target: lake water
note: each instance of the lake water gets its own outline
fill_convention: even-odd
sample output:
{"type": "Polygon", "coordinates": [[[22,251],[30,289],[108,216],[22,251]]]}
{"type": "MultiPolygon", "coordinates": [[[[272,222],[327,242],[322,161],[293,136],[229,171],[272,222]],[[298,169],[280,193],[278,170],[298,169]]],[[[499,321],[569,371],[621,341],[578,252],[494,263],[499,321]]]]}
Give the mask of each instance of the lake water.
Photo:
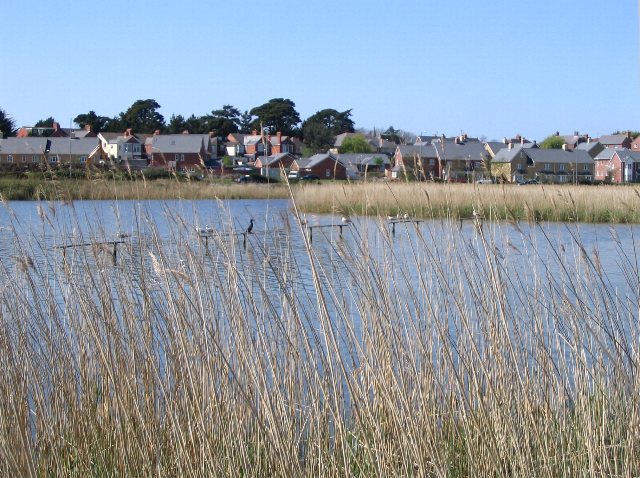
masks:
{"type": "MultiPolygon", "coordinates": [[[[502,360],[495,349],[483,351],[484,344],[493,341],[496,328],[503,327],[518,345],[517,363],[525,364],[540,351],[540,344],[548,340],[548,355],[555,362],[576,358],[576,350],[622,349],[620,356],[638,335],[639,274],[636,241],[640,228],[634,225],[555,224],[519,224],[445,220],[397,223],[394,236],[386,219],[358,217],[340,233],[338,215],[306,215],[306,221],[314,228],[312,244],[305,240],[306,229],[299,226],[287,200],[177,201],[90,201],[66,203],[8,202],[0,211],[0,283],[16,283],[21,306],[54,315],[64,324],[67,316],[83,317],[83,306],[99,317],[105,303],[101,288],[113,295],[106,301],[109,314],[155,317],[157,356],[162,357],[168,330],[162,318],[171,308],[172,293],[177,290],[187,297],[185,314],[228,338],[229,355],[239,329],[234,321],[241,314],[248,337],[272,340],[277,353],[298,335],[290,331],[305,328],[313,344],[307,349],[298,344],[300,357],[340,355],[356,371],[362,355],[356,352],[366,341],[371,348],[385,334],[398,334],[397,343],[418,361],[442,362],[443,344],[452,344],[454,366],[471,339],[475,342],[472,357],[484,356],[488,362],[502,360]],[[256,222],[251,235],[243,235],[251,218],[256,222]],[[204,238],[198,231],[207,227],[214,231],[204,238]],[[47,297],[55,298],[55,310],[51,309],[47,297]],[[117,242],[115,262],[112,242],[117,242]],[[30,295],[28,287],[41,292],[30,295]],[[432,345],[416,353],[425,343],[432,345]]],[[[31,334],[34,341],[42,340],[42,326],[31,334]]],[[[331,359],[314,360],[320,371],[331,359]]],[[[6,291],[1,313],[8,316],[6,291]]]]}
{"type": "MultiPolygon", "coordinates": [[[[39,261],[61,255],[59,246],[94,242],[124,240],[118,251],[120,260],[126,261],[141,244],[150,243],[167,246],[169,260],[180,261],[180,247],[201,247],[205,241],[208,248],[233,247],[240,262],[270,259],[275,268],[285,266],[291,255],[306,256],[303,236],[287,200],[268,200],[191,201],[170,201],[82,201],[67,203],[10,202],[0,209],[0,259],[6,263],[13,261],[27,250],[33,260],[39,261]],[[216,231],[217,240],[202,241],[196,229],[208,228],[216,231]],[[247,236],[246,250],[241,233],[246,230],[251,218],[255,221],[254,234],[247,236]]],[[[553,275],[564,268],[579,274],[589,262],[602,273],[612,291],[636,297],[637,273],[636,238],[640,228],[634,225],[568,224],[547,223],[537,225],[484,222],[480,236],[478,225],[471,221],[434,220],[417,223],[397,224],[394,237],[389,224],[377,218],[353,218],[353,223],[344,229],[342,238],[338,227],[314,227],[312,247],[319,264],[325,267],[324,276],[326,280],[345,284],[356,278],[350,276],[349,258],[363,255],[379,263],[386,262],[407,274],[403,281],[418,280],[415,265],[463,253],[481,263],[488,257],[484,248],[489,247],[501,265],[526,280],[527,272],[539,267],[553,275]]],[[[341,225],[340,217],[331,215],[309,215],[305,218],[310,226],[341,225]]],[[[308,288],[312,279],[305,260],[298,264],[300,288],[308,288]]],[[[83,248],[69,248],[65,251],[71,256],[83,248]]]]}

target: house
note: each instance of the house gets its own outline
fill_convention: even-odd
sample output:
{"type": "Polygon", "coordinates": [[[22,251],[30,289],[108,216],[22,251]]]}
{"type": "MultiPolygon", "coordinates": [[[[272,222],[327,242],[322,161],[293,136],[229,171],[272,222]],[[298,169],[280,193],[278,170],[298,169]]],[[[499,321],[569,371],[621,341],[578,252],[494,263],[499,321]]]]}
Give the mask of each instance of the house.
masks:
{"type": "Polygon", "coordinates": [[[92,125],[84,125],[86,126],[82,129],[73,131],[72,136],[72,137],[77,138],[84,138],[95,137],[99,136],[93,131],[92,125]]]}
{"type": "Polygon", "coordinates": [[[592,141],[590,138],[588,141],[579,144],[576,149],[579,150],[583,150],[587,152],[593,159],[601,152],[605,149],[599,141],[592,141]]]}
{"type": "Polygon", "coordinates": [[[206,167],[206,162],[209,158],[208,154],[210,136],[205,134],[192,134],[185,133],[181,134],[173,134],[165,135],[155,134],[145,140],[145,149],[150,166],[164,168],[168,170],[185,171],[192,171],[196,169],[206,167]]]}
{"type": "Polygon", "coordinates": [[[284,136],[278,131],[275,136],[270,134],[264,135],[258,134],[257,130],[253,130],[251,134],[231,133],[227,136],[227,142],[225,148],[227,156],[238,158],[233,162],[237,164],[242,164],[255,161],[260,156],[269,156],[282,153],[299,154],[302,148],[302,143],[294,137],[284,136]]]}
{"type": "Polygon", "coordinates": [[[291,153],[280,153],[265,157],[258,157],[255,162],[254,167],[259,168],[261,176],[279,179],[284,179],[293,163],[298,158],[291,153]]]}
{"type": "Polygon", "coordinates": [[[394,159],[394,166],[390,171],[390,177],[394,179],[412,177],[421,180],[433,179],[441,177],[441,169],[436,147],[432,144],[420,144],[410,145],[397,145],[395,150],[394,159]]]}
{"type": "Polygon", "coordinates": [[[465,182],[470,182],[477,179],[481,179],[485,176],[485,172],[484,168],[485,162],[490,156],[483,143],[474,139],[469,139],[466,135],[462,135],[451,140],[446,139],[434,142],[440,168],[440,176],[444,181],[465,182]]]}
{"type": "Polygon", "coordinates": [[[338,161],[337,157],[329,153],[322,153],[306,158],[296,159],[291,166],[291,171],[298,171],[301,176],[312,174],[324,179],[347,179],[347,169],[344,164],[338,161]]]}
{"type": "Polygon", "coordinates": [[[139,163],[143,159],[143,145],[145,140],[148,135],[137,135],[133,134],[132,129],[127,129],[124,133],[100,132],[98,135],[102,148],[111,162],[117,165],[131,163],[139,163]]]}
{"type": "Polygon", "coordinates": [[[96,138],[45,137],[11,137],[3,139],[0,143],[0,164],[7,165],[14,165],[27,168],[49,163],[49,165],[70,164],[80,166],[97,162],[103,160],[106,156],[102,150],[100,141],[96,138]]]}
{"type": "Polygon", "coordinates": [[[535,140],[532,142],[518,134],[513,138],[510,139],[505,136],[501,142],[497,141],[493,141],[485,142],[484,145],[485,149],[489,155],[490,158],[495,158],[499,151],[505,148],[514,148],[518,146],[529,147],[538,147],[535,140]]]}
{"type": "Polygon", "coordinates": [[[640,151],[640,136],[638,136],[632,141],[630,149],[633,151],[637,151],[636,150],[640,151]]]}
{"type": "Polygon", "coordinates": [[[354,154],[339,154],[337,157],[338,161],[347,167],[349,177],[354,179],[365,175],[379,173],[384,174],[387,169],[389,168],[391,163],[387,155],[378,153],[370,153],[354,154]]]}
{"type": "Polygon", "coordinates": [[[68,137],[72,136],[72,130],[70,129],[60,127],[59,123],[54,121],[51,126],[26,127],[22,127],[17,131],[16,136],[21,138],[25,137],[34,136],[59,137],[68,137]]]}
{"type": "Polygon", "coordinates": [[[594,159],[595,165],[595,180],[616,183],[634,182],[640,180],[640,151],[634,151],[627,149],[621,149],[607,148],[600,152],[594,159]]]}
{"type": "Polygon", "coordinates": [[[514,148],[501,150],[492,161],[492,169],[494,174],[515,182],[521,182],[527,179],[537,179],[543,182],[556,183],[562,183],[592,181],[594,172],[594,161],[585,150],[568,151],[564,149],[545,149],[519,146],[514,148]]]}
{"type": "Polygon", "coordinates": [[[560,136],[563,138],[565,146],[565,150],[572,151],[576,149],[580,144],[591,141],[591,139],[588,134],[581,134],[576,130],[573,135],[559,135],[559,133],[556,133],[556,136],[560,136]]]}
{"type": "Polygon", "coordinates": [[[348,138],[359,136],[364,137],[373,152],[390,155],[394,154],[396,143],[387,140],[379,136],[373,136],[361,133],[343,133],[336,136],[333,147],[330,149],[330,153],[335,155],[340,154],[344,140],[348,138]]]}
{"type": "Polygon", "coordinates": [[[616,134],[601,136],[598,141],[606,148],[614,148],[623,149],[621,148],[632,149],[632,140],[630,132],[623,134],[616,134]]]}

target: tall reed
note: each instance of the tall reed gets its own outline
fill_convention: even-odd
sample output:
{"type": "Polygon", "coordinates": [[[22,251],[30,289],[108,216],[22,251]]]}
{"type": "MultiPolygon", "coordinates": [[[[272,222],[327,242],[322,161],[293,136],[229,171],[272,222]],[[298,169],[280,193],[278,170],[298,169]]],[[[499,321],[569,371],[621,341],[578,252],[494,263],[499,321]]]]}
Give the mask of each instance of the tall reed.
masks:
{"type": "MultiPolygon", "coordinates": [[[[344,476],[510,476],[635,475],[640,467],[637,359],[639,271],[634,257],[621,253],[619,264],[628,289],[624,294],[611,288],[609,271],[602,269],[597,253],[585,250],[578,227],[568,229],[574,240],[560,251],[544,226],[501,225],[479,219],[460,225],[457,217],[399,227],[394,238],[382,221],[355,218],[344,238],[317,235],[311,243],[298,216],[288,217],[276,233],[271,225],[249,236],[247,250],[232,223],[202,239],[178,216],[167,235],[161,236],[152,217],[138,216],[139,230],[120,247],[115,265],[110,244],[96,239],[92,246],[52,250],[45,229],[74,242],[78,229],[61,219],[60,203],[42,204],[39,223],[27,237],[14,225],[15,250],[0,260],[0,471],[1,475],[344,476]]],[[[92,237],[109,237],[100,223],[93,225],[92,237]]]]}
{"type": "Polygon", "coordinates": [[[303,194],[298,194],[300,207],[305,212],[330,213],[338,207],[351,210],[354,214],[395,215],[406,212],[414,218],[470,217],[474,208],[479,209],[482,214],[493,219],[586,222],[640,223],[640,189],[634,186],[585,186],[553,185],[517,186],[508,184],[502,185],[488,185],[402,182],[392,183],[379,181],[370,183],[326,184],[319,186],[307,186],[303,194]]]}

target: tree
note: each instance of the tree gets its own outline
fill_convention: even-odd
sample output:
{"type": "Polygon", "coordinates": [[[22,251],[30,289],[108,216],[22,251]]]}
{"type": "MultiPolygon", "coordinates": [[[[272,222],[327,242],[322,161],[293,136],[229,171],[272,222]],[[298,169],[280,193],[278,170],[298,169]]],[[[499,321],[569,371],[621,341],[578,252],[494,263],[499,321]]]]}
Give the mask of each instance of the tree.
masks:
{"type": "Polygon", "coordinates": [[[153,99],[138,100],[125,112],[121,114],[120,120],[125,129],[132,128],[134,132],[145,133],[152,133],[157,130],[162,130],[165,126],[164,117],[157,111],[161,106],[153,99]]]}
{"type": "Polygon", "coordinates": [[[0,108],[0,133],[2,133],[2,136],[5,137],[13,136],[15,134],[16,130],[15,122],[12,117],[8,115],[5,111],[0,108]]]}
{"type": "Polygon", "coordinates": [[[253,129],[259,129],[260,126],[267,127],[273,132],[280,132],[284,135],[296,135],[299,131],[300,117],[295,108],[295,103],[289,99],[275,98],[264,104],[254,108],[249,111],[250,115],[258,117],[252,124],[253,129]]]}
{"type": "Polygon", "coordinates": [[[328,128],[323,124],[319,122],[304,122],[302,130],[304,138],[304,143],[312,153],[324,152],[331,148],[334,144],[335,136],[330,128],[328,128]]]}
{"type": "Polygon", "coordinates": [[[246,134],[251,132],[251,126],[253,121],[253,117],[249,111],[245,111],[240,117],[238,127],[239,125],[239,132],[242,133],[246,134]]]}
{"type": "Polygon", "coordinates": [[[305,145],[309,147],[313,152],[325,151],[333,145],[335,136],[343,133],[354,132],[354,123],[351,119],[351,110],[340,112],[334,109],[325,109],[315,113],[304,121],[302,125],[302,133],[305,145]]]}
{"type": "Polygon", "coordinates": [[[397,144],[401,144],[402,140],[401,136],[402,132],[400,130],[396,130],[393,126],[390,126],[385,132],[381,134],[381,138],[394,143],[397,144]]]}
{"type": "Polygon", "coordinates": [[[172,114],[166,127],[167,133],[172,134],[178,134],[186,129],[186,121],[182,115],[178,115],[172,114]]]}
{"type": "Polygon", "coordinates": [[[360,134],[355,134],[357,135],[347,137],[343,140],[341,148],[340,147],[342,153],[368,153],[373,152],[373,149],[364,136],[360,134]]]}
{"type": "MultiPolygon", "coordinates": [[[[241,122],[242,115],[238,109],[230,105],[223,105],[222,109],[213,110],[210,115],[205,116],[205,120],[208,131],[215,131],[218,136],[225,137],[231,133],[235,133],[239,131],[241,122]]],[[[252,121],[249,119],[248,123],[252,121]]]]}
{"type": "Polygon", "coordinates": [[[32,129],[29,134],[29,136],[40,137],[48,137],[52,135],[53,129],[54,117],[48,117],[48,118],[37,121],[32,129]]]}
{"type": "Polygon", "coordinates": [[[80,114],[74,118],[73,122],[80,128],[85,128],[85,126],[90,125],[93,132],[97,133],[103,130],[108,122],[112,119],[104,116],[98,116],[94,111],[90,111],[85,114],[80,114]]]}
{"type": "Polygon", "coordinates": [[[561,149],[565,143],[564,137],[557,135],[550,135],[541,142],[539,146],[544,149],[561,149]]]}

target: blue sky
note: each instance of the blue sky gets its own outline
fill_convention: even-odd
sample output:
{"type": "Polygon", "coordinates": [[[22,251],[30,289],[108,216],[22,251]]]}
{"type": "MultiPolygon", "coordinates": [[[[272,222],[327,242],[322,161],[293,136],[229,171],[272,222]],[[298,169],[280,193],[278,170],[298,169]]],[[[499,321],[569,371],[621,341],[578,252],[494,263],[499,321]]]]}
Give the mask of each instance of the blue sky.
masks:
{"type": "Polygon", "coordinates": [[[538,141],[556,130],[566,135],[577,130],[595,136],[625,129],[639,130],[640,88],[638,53],[638,5],[631,1],[562,0],[514,1],[375,0],[240,2],[183,0],[179,2],[147,1],[80,2],[74,0],[52,4],[44,2],[5,2],[2,8],[3,27],[0,31],[0,105],[21,127],[51,116],[66,127],[76,115],[93,110],[99,115],[116,116],[138,99],[156,99],[167,121],[172,114],[203,115],[228,103],[244,111],[278,97],[290,98],[303,119],[324,108],[351,109],[357,127],[381,129],[391,126],[418,134],[467,134],[494,139],[520,134],[538,141]]]}

